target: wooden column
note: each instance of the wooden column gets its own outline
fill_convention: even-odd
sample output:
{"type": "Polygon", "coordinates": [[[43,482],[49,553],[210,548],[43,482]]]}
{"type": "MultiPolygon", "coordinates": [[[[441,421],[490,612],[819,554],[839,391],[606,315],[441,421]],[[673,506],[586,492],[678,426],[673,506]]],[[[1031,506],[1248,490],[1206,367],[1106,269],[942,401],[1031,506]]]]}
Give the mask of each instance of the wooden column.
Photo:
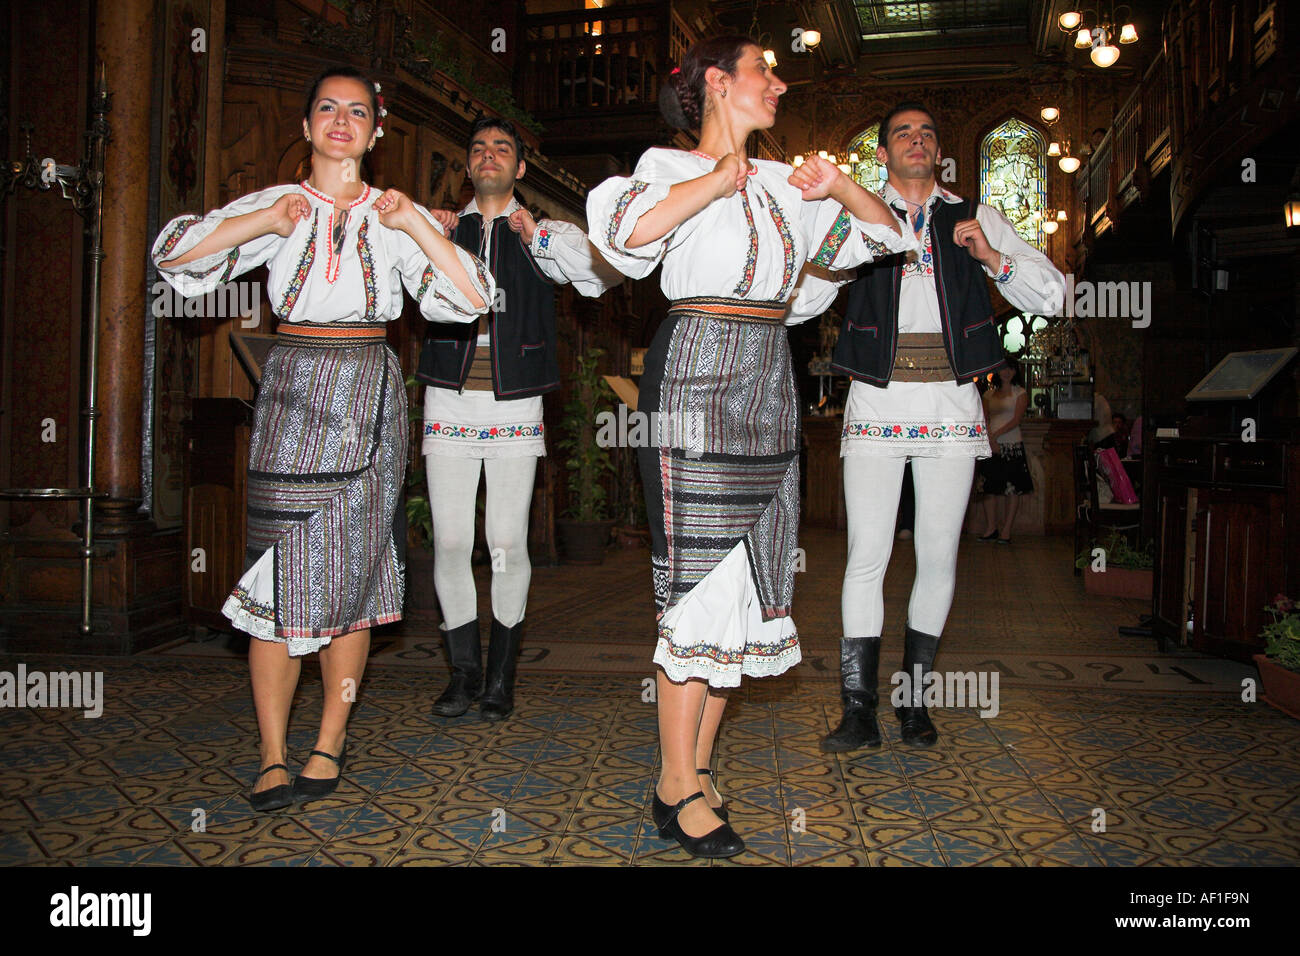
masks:
{"type": "Polygon", "coordinates": [[[99,535],[121,535],[145,524],[136,513],[142,498],[141,465],[144,319],[146,314],[145,272],[151,237],[147,233],[150,132],[153,69],[154,3],[150,0],[117,0],[97,5],[96,59],[105,64],[107,84],[113,95],[109,121],[113,133],[106,152],[102,234],[105,258],[101,278],[98,369],[100,414],[95,459],[95,484],[110,496],[95,505],[99,535]]]}

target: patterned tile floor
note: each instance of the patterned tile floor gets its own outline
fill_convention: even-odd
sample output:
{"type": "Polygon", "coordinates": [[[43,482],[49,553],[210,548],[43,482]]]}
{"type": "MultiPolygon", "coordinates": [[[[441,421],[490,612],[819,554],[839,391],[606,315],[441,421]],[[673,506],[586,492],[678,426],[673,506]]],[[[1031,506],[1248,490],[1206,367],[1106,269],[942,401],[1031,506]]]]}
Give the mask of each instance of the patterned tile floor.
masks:
{"type": "MultiPolygon", "coordinates": [[[[906,748],[897,741],[896,724],[882,707],[883,748],[835,757],[819,753],[816,742],[839,717],[835,682],[807,664],[782,678],[747,683],[730,701],[716,760],[718,782],[749,849],[729,862],[696,861],[656,835],[647,810],[657,757],[655,706],[643,700],[643,673],[560,674],[524,667],[514,717],[501,724],[432,717],[429,706],[446,672],[424,659],[369,669],[353,719],[349,768],[336,795],[277,814],[253,814],[244,795],[257,770],[255,724],[243,662],[195,655],[183,653],[122,659],[71,657],[24,661],[28,669],[103,671],[105,704],[98,720],[69,709],[0,709],[0,864],[59,865],[591,865],[1250,866],[1300,863],[1300,724],[1260,704],[1243,703],[1226,676],[1172,693],[1162,685],[1129,690],[1005,683],[997,717],[982,719],[972,708],[939,711],[940,746],[928,751],[906,748]]],[[[1097,648],[1113,656],[1126,651],[1114,636],[1114,621],[1131,616],[1134,605],[1086,598],[1063,562],[1033,572],[1054,583],[1035,592],[1051,613],[1011,643],[990,638],[990,653],[1020,650],[1050,661],[1061,649],[1061,628],[1086,628],[1088,606],[1095,605],[1097,648]]],[[[291,764],[301,765],[319,714],[319,672],[307,665],[293,718],[291,764]]],[[[812,600],[802,626],[831,648],[833,607],[812,600]]],[[[1008,568],[963,557],[994,594],[1016,585],[1000,578],[1008,568]]],[[[643,583],[644,561],[628,559],[601,573],[643,583]]],[[[539,568],[539,577],[581,588],[586,571],[539,568]]],[[[532,641],[546,644],[547,616],[534,614],[532,641]]],[[[638,606],[625,611],[628,632],[640,627],[638,606]]],[[[1081,638],[1064,651],[1083,654],[1088,643],[1081,638]]],[[[1145,646],[1128,650],[1138,659],[1152,656],[1145,646]]],[[[0,659],[0,670],[15,671],[18,661],[0,659]]]]}

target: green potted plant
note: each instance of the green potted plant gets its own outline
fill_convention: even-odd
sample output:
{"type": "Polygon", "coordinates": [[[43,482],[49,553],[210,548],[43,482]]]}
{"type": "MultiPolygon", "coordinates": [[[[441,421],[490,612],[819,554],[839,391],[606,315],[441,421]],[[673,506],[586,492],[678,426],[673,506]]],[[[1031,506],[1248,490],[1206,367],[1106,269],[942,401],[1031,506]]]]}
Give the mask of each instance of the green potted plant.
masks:
{"type": "Polygon", "coordinates": [[[1124,534],[1116,529],[1110,529],[1102,541],[1080,552],[1076,559],[1076,566],[1084,571],[1085,592],[1096,595],[1146,600],[1151,600],[1153,584],[1154,554],[1151,542],[1143,549],[1132,548],[1124,534]],[[1092,552],[1098,546],[1104,551],[1104,565],[1092,552]]]}
{"type": "Polygon", "coordinates": [[[615,470],[610,451],[597,442],[597,416],[603,411],[611,411],[614,394],[597,369],[603,349],[593,348],[578,356],[571,397],[565,407],[560,429],[564,437],[557,444],[557,448],[566,453],[568,505],[564,515],[556,523],[558,548],[565,563],[586,564],[601,564],[614,521],[607,516],[606,490],[601,479],[615,470]]]}
{"type": "Polygon", "coordinates": [[[1260,631],[1265,640],[1265,654],[1253,655],[1259,671],[1263,690],[1262,700],[1291,717],[1300,719],[1300,615],[1293,600],[1279,593],[1273,603],[1265,608],[1273,620],[1260,631]]]}

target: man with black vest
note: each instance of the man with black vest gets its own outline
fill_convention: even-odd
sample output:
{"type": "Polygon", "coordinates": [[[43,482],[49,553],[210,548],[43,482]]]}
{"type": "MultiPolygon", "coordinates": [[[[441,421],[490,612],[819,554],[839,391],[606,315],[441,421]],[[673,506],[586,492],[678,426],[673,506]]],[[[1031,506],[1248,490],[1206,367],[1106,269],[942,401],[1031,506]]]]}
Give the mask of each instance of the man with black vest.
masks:
{"type": "MultiPolygon", "coordinates": [[[[992,278],[1003,297],[1021,311],[1050,315],[1058,313],[1064,297],[1064,278],[1043,253],[1025,241],[996,209],[950,194],[937,183],[934,169],[941,159],[937,126],[932,114],[920,103],[903,103],[881,122],[877,156],[889,175],[880,196],[914,229],[922,252],[883,258],[861,269],[852,287],[831,366],[852,379],[845,411],[841,445],[848,531],[848,557],[842,593],[841,690],[843,717],[837,729],[821,741],[824,752],[843,752],[882,743],[876,717],[878,668],[884,619],[883,578],[890,558],[903,471],[910,458],[914,485],[916,573],[905,628],[902,683],[895,690],[901,738],[908,745],[931,747],[938,739],[922,696],[953,598],[958,545],[976,460],[997,453],[997,440],[990,439],[975,381],[1003,365],[1003,354],[985,276],[992,278]]],[[[800,311],[815,307],[818,287],[829,296],[835,285],[805,278],[800,311]]]]}
{"type": "Polygon", "coordinates": [[[478,325],[429,325],[416,376],[425,386],[423,453],[426,463],[435,550],[435,587],[443,617],[444,640],[452,669],[451,682],[433,706],[439,716],[460,716],[481,696],[481,715],[497,721],[512,713],[516,666],[531,571],[527,550],[529,515],[537,458],[546,454],[541,395],[559,387],[554,284],[571,282],[582,295],[597,296],[623,278],[597,254],[581,226],[557,220],[537,220],[514,198],[515,183],[526,174],[521,141],[509,120],[483,117],[473,127],[467,151],[467,172],[474,186],[474,198],[461,213],[433,212],[456,244],[477,254],[497,280],[497,299],[478,325]],[[486,475],[486,538],[492,561],[492,623],[485,676],[471,561],[480,470],[486,475]]]}

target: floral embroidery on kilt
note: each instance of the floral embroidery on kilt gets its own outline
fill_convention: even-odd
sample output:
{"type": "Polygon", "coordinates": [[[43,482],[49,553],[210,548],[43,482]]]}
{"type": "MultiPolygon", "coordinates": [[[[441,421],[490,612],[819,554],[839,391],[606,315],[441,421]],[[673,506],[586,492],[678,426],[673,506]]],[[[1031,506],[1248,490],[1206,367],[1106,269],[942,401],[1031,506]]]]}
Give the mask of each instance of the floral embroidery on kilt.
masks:
{"type": "Polygon", "coordinates": [[[892,438],[913,440],[976,439],[985,438],[987,434],[985,423],[955,423],[949,422],[900,424],[872,422],[848,422],[843,427],[842,438],[860,437],[888,439],[892,438]]]}
{"type": "Polygon", "coordinates": [[[319,210],[313,216],[312,228],[307,238],[306,244],[297,266],[285,290],[285,295],[280,307],[276,312],[278,319],[287,320],[290,315],[314,261],[319,210]]]}
{"type": "Polygon", "coordinates": [[[543,437],[544,425],[540,423],[522,424],[512,424],[489,426],[468,425],[440,422],[429,422],[425,421],[424,437],[436,436],[443,438],[478,440],[484,440],[543,437]]]}
{"type": "Polygon", "coordinates": [[[769,213],[777,229],[782,241],[783,249],[783,277],[781,289],[775,299],[784,300],[792,287],[796,271],[795,264],[795,243],[787,222],[785,215],[772,195],[764,188],[764,193],[767,198],[769,213]]]}
{"type": "Polygon", "coordinates": [[[660,625],[657,632],[663,648],[670,657],[683,662],[703,658],[718,666],[739,668],[746,663],[754,664],[753,658],[758,658],[760,662],[778,659],[799,650],[799,640],[797,634],[791,633],[772,643],[751,643],[742,648],[728,649],[704,640],[689,646],[673,642],[674,629],[660,625]]]}
{"type": "MultiPolygon", "coordinates": [[[[749,246],[741,279],[732,293],[739,298],[743,298],[748,292],[752,285],[758,252],[758,235],[745,190],[741,189],[740,193],[749,231],[749,246]]],[[[784,298],[783,294],[777,298],[784,298]]]]}
{"type": "Polygon", "coordinates": [[[810,258],[811,262],[821,266],[828,266],[833,262],[850,230],[851,224],[848,212],[842,208],[833,222],[816,254],[810,258]]]}
{"type": "Polygon", "coordinates": [[[165,239],[157,258],[164,261],[168,255],[181,240],[192,225],[202,220],[202,216],[192,216],[179,218],[165,239]]]}
{"type": "Polygon", "coordinates": [[[627,209],[636,197],[649,188],[649,183],[641,181],[633,181],[630,186],[619,198],[616,204],[607,229],[607,241],[611,248],[617,248],[616,237],[627,209]]]}
{"type": "Polygon", "coordinates": [[[364,220],[358,231],[357,251],[363,278],[366,302],[365,322],[372,322],[375,316],[377,295],[372,255],[367,237],[369,220],[364,220]]]}

